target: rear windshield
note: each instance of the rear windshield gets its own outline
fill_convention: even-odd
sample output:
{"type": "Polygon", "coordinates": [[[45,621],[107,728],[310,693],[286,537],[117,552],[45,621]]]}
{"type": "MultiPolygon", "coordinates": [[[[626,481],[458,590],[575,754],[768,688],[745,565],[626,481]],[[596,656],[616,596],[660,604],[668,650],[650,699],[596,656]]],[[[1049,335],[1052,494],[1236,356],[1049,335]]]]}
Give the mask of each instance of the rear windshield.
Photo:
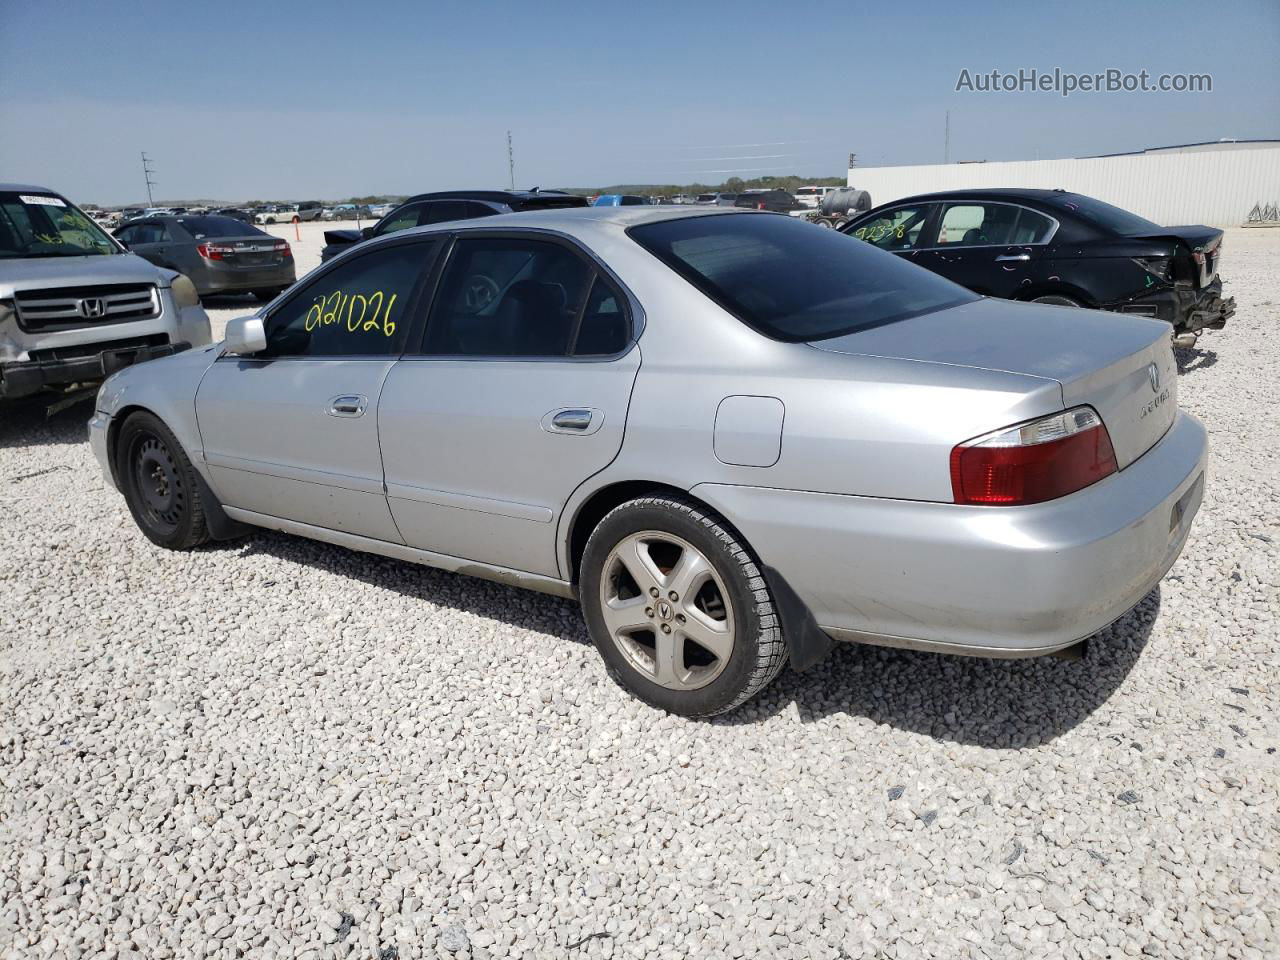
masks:
{"type": "Polygon", "coordinates": [[[210,237],[236,237],[266,235],[265,232],[253,226],[227,216],[204,216],[179,218],[177,222],[195,239],[210,237]]]}
{"type": "Polygon", "coordinates": [[[117,254],[122,252],[101,228],[80,210],[59,197],[46,194],[24,194],[16,192],[0,192],[0,258],[44,258],[117,254]]]}
{"type": "Polygon", "coordinates": [[[967,290],[935,274],[843,234],[783,216],[747,213],[674,219],[630,228],[630,236],[722,307],[764,335],[784,341],[810,341],[831,338],[958,305],[978,298],[967,290]]]}
{"type": "Polygon", "coordinates": [[[1093,198],[1069,193],[1052,197],[1048,200],[1049,204],[1069,211],[1096,226],[1119,235],[1130,236],[1148,235],[1163,230],[1159,225],[1123,209],[1093,198]]]}

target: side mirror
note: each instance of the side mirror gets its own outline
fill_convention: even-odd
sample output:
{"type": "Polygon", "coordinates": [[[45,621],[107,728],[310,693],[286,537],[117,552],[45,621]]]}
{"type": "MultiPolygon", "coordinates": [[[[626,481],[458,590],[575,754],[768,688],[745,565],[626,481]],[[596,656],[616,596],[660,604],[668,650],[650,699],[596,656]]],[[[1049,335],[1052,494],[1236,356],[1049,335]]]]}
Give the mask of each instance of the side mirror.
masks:
{"type": "Polygon", "coordinates": [[[362,239],[366,240],[371,238],[374,233],[374,226],[365,226],[360,231],[362,239]]]}
{"type": "Polygon", "coordinates": [[[258,315],[233,319],[228,321],[224,335],[224,351],[229,354],[245,356],[257,353],[266,348],[266,337],[262,319],[258,315]]]}

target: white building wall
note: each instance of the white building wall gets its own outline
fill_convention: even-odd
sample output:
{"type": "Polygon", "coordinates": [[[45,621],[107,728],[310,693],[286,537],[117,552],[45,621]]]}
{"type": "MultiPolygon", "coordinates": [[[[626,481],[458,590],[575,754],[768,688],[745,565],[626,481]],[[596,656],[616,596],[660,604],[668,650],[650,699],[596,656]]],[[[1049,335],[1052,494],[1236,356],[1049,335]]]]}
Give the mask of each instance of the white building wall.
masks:
{"type": "Polygon", "coordinates": [[[909,195],[947,190],[994,187],[1059,188],[1101,199],[1164,225],[1202,224],[1227,227],[1243,223],[1254,205],[1280,202],[1280,145],[1254,149],[1227,149],[1173,153],[1162,152],[1095,158],[909,166],[850,169],[848,185],[869,191],[872,204],[877,206],[909,195]]]}

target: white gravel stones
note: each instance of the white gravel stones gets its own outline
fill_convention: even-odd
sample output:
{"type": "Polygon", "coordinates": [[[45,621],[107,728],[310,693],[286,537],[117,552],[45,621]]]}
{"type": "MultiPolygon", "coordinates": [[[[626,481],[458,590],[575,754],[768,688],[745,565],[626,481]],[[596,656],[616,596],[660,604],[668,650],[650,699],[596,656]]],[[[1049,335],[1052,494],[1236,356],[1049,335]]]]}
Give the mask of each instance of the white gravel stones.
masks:
{"type": "Polygon", "coordinates": [[[1084,663],[980,661],[850,647],[806,675],[787,674],[757,702],[710,724],[668,718],[630,701],[605,677],[574,604],[269,533],[183,555],[153,549],[103,482],[84,442],[84,407],[49,420],[27,407],[0,416],[0,957],[542,958],[1203,957],[1259,960],[1280,955],[1280,653],[1280,231],[1230,231],[1223,267],[1241,312],[1184,361],[1180,402],[1206,420],[1215,450],[1208,495],[1185,555],[1156,593],[1101,637],[1084,663]]]}

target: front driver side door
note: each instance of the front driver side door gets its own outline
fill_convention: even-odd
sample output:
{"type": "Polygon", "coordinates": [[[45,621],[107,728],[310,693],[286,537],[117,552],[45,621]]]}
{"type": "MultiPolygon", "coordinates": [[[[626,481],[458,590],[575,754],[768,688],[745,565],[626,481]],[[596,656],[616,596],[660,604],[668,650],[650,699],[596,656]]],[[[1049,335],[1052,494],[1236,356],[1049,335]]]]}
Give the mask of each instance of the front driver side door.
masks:
{"type": "Polygon", "coordinates": [[[251,357],[222,356],[210,367],[197,390],[196,409],[210,479],[221,502],[230,508],[393,542],[401,542],[386,501],[378,439],[377,404],[385,378],[403,350],[413,326],[420,288],[438,247],[435,240],[407,238],[343,260],[301,284],[265,317],[267,349],[251,357]]]}

